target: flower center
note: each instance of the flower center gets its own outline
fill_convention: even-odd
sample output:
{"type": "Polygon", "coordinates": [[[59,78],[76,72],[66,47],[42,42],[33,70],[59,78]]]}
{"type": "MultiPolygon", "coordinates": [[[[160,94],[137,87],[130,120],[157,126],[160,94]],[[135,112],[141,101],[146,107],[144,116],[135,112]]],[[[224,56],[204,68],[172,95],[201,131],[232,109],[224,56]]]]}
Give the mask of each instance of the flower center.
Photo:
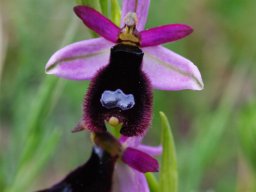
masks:
{"type": "Polygon", "coordinates": [[[140,45],[140,41],[139,34],[136,28],[137,21],[137,16],[135,12],[128,12],[124,19],[125,26],[122,29],[120,34],[119,35],[119,42],[122,44],[126,44],[135,46],[139,46],[140,45]]]}

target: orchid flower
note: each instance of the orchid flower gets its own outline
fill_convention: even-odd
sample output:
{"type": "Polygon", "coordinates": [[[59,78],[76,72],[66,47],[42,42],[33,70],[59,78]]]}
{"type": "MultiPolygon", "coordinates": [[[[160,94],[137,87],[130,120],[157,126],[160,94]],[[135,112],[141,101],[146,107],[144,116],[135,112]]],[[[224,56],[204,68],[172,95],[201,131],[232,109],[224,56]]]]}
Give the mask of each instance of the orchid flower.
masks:
{"type": "Polygon", "coordinates": [[[94,145],[91,156],[87,162],[70,173],[61,181],[49,189],[41,190],[40,192],[79,191],[84,191],[91,192],[95,191],[102,192],[131,192],[136,191],[145,192],[149,192],[149,188],[144,173],[147,172],[154,172],[158,171],[158,162],[150,156],[160,155],[162,151],[161,146],[157,147],[152,147],[140,144],[142,137],[126,137],[122,136],[118,141],[108,133],[104,133],[94,134],[95,147],[94,145]]]}
{"type": "Polygon", "coordinates": [[[88,129],[94,132],[106,131],[104,122],[113,119],[118,120],[123,125],[120,131],[124,136],[134,136],[143,135],[150,124],[152,111],[152,87],[157,89],[166,90],[181,90],[185,89],[200,90],[203,88],[203,82],[199,71],[193,63],[168,49],[161,46],[161,44],[178,40],[188,35],[192,32],[192,28],[183,24],[171,24],[144,30],[144,26],[147,19],[150,0],[124,0],[122,10],[121,27],[117,26],[108,19],[92,8],[85,6],[75,6],[74,11],[81,19],[85,25],[100,35],[100,38],[81,41],[67,46],[59,50],[51,57],[46,66],[46,73],[73,80],[92,80],[84,102],[84,116],[77,129],[88,129]]]}

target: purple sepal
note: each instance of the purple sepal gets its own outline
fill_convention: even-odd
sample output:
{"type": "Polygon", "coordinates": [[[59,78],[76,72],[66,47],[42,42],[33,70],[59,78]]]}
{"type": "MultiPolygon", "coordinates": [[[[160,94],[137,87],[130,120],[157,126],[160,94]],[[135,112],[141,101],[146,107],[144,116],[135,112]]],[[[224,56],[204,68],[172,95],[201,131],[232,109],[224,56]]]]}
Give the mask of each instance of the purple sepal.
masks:
{"type": "Polygon", "coordinates": [[[123,145],[138,149],[138,150],[143,152],[151,156],[157,156],[162,154],[162,147],[161,145],[157,146],[150,146],[142,144],[141,143],[143,136],[141,136],[127,137],[122,135],[119,139],[120,143],[124,144],[123,145]]]}
{"type": "Polygon", "coordinates": [[[143,47],[154,46],[166,43],[171,42],[178,40],[187,36],[193,32],[193,30],[190,26],[182,24],[168,24],[170,25],[166,25],[153,28],[146,30],[140,32],[141,42],[140,44],[142,48],[143,47]]]}
{"type": "Polygon", "coordinates": [[[185,58],[162,46],[156,46],[152,47],[147,47],[143,48],[144,54],[143,66],[143,70],[149,78],[154,88],[162,90],[182,90],[186,89],[197,90],[202,90],[204,85],[202,80],[201,75],[198,69],[192,62],[185,58]]]}
{"type": "Polygon", "coordinates": [[[94,31],[101,36],[110,41],[115,43],[116,41],[117,43],[118,36],[120,32],[120,28],[118,27],[111,21],[95,10],[89,7],[85,6],[76,6],[75,8],[74,6],[74,11],[78,17],[80,17],[83,22],[86,26],[94,31]]]}
{"type": "Polygon", "coordinates": [[[162,146],[156,146],[154,147],[146,145],[141,144],[139,145],[138,145],[137,149],[152,156],[158,156],[162,154],[162,146]]]}
{"type": "Polygon", "coordinates": [[[136,149],[129,147],[124,150],[122,157],[123,162],[142,173],[151,172],[158,172],[159,168],[159,166],[157,160],[145,153],[136,149]]]}
{"type": "Polygon", "coordinates": [[[121,137],[119,139],[120,142],[125,145],[131,147],[135,148],[140,145],[141,141],[142,143],[143,136],[125,137],[127,136],[121,135],[121,137]]]}
{"type": "Polygon", "coordinates": [[[122,5],[122,14],[121,23],[121,27],[124,27],[124,19],[127,13],[130,12],[134,12],[137,14],[138,22],[136,26],[136,28],[138,31],[142,31],[143,30],[147,20],[148,11],[150,3],[150,0],[123,0],[122,5]]]}
{"type": "Polygon", "coordinates": [[[54,53],[49,60],[46,66],[46,73],[55,75],[62,78],[74,80],[86,80],[90,79],[95,75],[97,71],[108,63],[111,45],[113,47],[113,43],[102,38],[96,38],[94,39],[84,40],[68,45],[54,53]]]}

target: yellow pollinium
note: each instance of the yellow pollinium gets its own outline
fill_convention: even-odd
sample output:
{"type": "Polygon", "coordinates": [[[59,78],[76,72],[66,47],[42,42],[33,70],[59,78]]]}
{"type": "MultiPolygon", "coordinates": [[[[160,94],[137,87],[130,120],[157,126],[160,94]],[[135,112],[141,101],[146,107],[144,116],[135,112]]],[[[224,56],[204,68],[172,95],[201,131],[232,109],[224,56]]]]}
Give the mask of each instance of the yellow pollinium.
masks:
{"type": "Polygon", "coordinates": [[[108,131],[110,131],[112,135],[113,135],[117,138],[121,137],[120,136],[120,131],[123,125],[122,119],[121,121],[118,117],[112,116],[111,117],[105,120],[105,125],[108,131]]]}
{"type": "Polygon", "coordinates": [[[115,127],[119,125],[120,123],[119,119],[116,117],[113,116],[109,118],[108,122],[111,126],[115,127]]]}
{"type": "Polygon", "coordinates": [[[136,13],[132,12],[128,12],[124,19],[124,21],[125,25],[120,34],[119,35],[119,42],[123,44],[126,44],[135,46],[139,46],[140,42],[138,30],[137,32],[136,27],[137,21],[137,17],[136,13]]]}

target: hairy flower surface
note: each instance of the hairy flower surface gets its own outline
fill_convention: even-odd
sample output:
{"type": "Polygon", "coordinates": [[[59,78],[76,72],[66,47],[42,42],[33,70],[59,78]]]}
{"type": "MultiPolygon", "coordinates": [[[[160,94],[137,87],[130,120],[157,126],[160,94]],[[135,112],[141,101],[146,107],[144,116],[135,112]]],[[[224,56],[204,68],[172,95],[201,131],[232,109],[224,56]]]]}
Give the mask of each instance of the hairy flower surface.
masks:
{"type": "Polygon", "coordinates": [[[85,6],[78,6],[74,8],[75,13],[79,16],[85,25],[103,37],[78,42],[67,46],[58,51],[51,57],[46,66],[46,72],[63,78],[75,80],[92,80],[84,102],[84,115],[80,126],[95,132],[101,132],[106,130],[104,123],[112,118],[117,119],[122,125],[121,133],[126,136],[130,136],[143,135],[150,124],[152,108],[152,87],[157,89],[166,90],[181,90],[186,89],[199,90],[203,88],[203,84],[200,73],[195,65],[190,61],[160,45],[161,44],[178,40],[188,35],[192,32],[192,28],[183,24],[171,24],[144,30],[150,1],[148,0],[124,0],[122,9],[121,28],[117,26],[108,19],[92,8],[85,6]]]}

